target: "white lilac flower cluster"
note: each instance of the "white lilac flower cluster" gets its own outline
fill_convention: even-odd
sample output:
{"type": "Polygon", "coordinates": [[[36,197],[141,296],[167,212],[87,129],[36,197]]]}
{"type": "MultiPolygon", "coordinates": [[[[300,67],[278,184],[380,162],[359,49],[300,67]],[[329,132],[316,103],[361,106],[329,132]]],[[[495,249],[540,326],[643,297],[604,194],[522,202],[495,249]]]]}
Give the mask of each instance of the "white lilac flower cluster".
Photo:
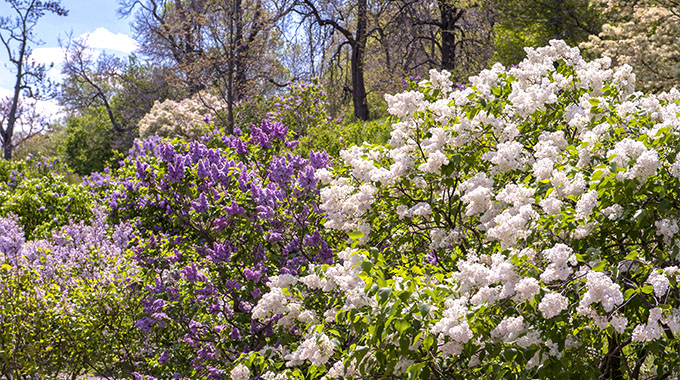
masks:
{"type": "Polygon", "coordinates": [[[291,367],[300,366],[308,360],[312,364],[318,366],[326,364],[334,351],[334,345],[325,334],[316,332],[307,336],[303,342],[298,347],[296,351],[285,356],[287,367],[291,367]]]}
{"type": "Polygon", "coordinates": [[[194,139],[200,136],[206,132],[205,125],[210,122],[210,115],[214,115],[216,111],[226,109],[226,105],[225,101],[214,95],[204,91],[198,93],[191,97],[178,101],[174,101],[169,99],[161,102],[155,102],[152,108],[139,122],[139,132],[141,138],[157,135],[163,137],[183,137],[189,139],[194,139]]]}
{"type": "MultiPolygon", "coordinates": [[[[593,348],[593,358],[603,351],[600,340],[581,343],[576,326],[551,323],[556,320],[588,324],[603,330],[610,326],[631,341],[648,342],[665,339],[664,329],[675,333],[680,326],[680,305],[668,295],[677,290],[679,214],[673,200],[680,183],[680,163],[676,150],[680,133],[680,91],[652,95],[634,92],[635,77],[629,66],[613,67],[607,57],[586,63],[578,51],[561,41],[551,41],[548,47],[527,50],[527,60],[510,69],[497,65],[470,79],[470,87],[453,90],[448,73],[433,71],[418,91],[386,96],[389,112],[397,118],[388,145],[351,147],[341,153],[343,169],[319,173],[319,179],[328,186],[320,191],[327,228],[349,233],[360,231],[363,236],[352,244],[378,248],[379,255],[352,249],[341,251],[339,264],[310,270],[299,277],[273,277],[270,290],[253,310],[253,318],[266,319],[278,314],[277,326],[288,329],[304,324],[298,345],[292,345],[287,362],[294,366],[306,361],[335,362],[327,377],[370,370],[355,352],[339,353],[343,348],[330,349],[321,326],[334,324],[336,315],[352,312],[353,319],[369,325],[347,341],[356,342],[353,351],[365,353],[401,345],[417,356],[423,342],[430,342],[445,366],[446,359],[473,352],[466,364],[473,367],[493,362],[492,354],[507,346],[528,350],[523,370],[539,369],[544,361],[578,351],[581,344],[593,348]],[[387,259],[391,278],[374,279],[362,269],[387,259]],[[305,311],[305,297],[322,296],[332,299],[326,310],[305,311]],[[365,346],[382,329],[392,329],[379,348],[365,346]],[[652,310],[641,317],[629,299],[640,297],[652,310]],[[387,314],[394,326],[371,324],[387,314]],[[312,357],[308,346],[334,356],[312,357]],[[409,315],[398,321],[394,315],[401,312],[409,315]],[[555,331],[544,331],[549,324],[555,331]]],[[[401,373],[418,359],[401,357],[393,373],[401,373]]]]}
{"type": "Polygon", "coordinates": [[[583,43],[582,47],[594,53],[610,56],[619,64],[626,64],[629,69],[628,76],[636,77],[641,89],[649,90],[668,89],[677,85],[677,66],[674,58],[677,54],[677,49],[673,44],[680,35],[680,28],[678,24],[680,17],[677,11],[677,3],[670,1],[640,0],[633,4],[624,0],[596,0],[592,5],[600,5],[602,13],[610,15],[609,20],[626,20],[618,23],[605,24],[599,34],[589,36],[589,41],[583,43]]]}
{"type": "Polygon", "coordinates": [[[358,264],[366,260],[366,256],[352,249],[347,249],[337,254],[342,262],[325,268],[321,276],[313,272],[303,277],[297,277],[290,274],[286,274],[270,277],[268,284],[270,291],[262,296],[252,311],[252,318],[257,319],[262,319],[278,314],[285,316],[277,322],[281,326],[291,327],[295,319],[307,321],[315,318],[301,317],[312,310],[302,310],[302,302],[309,293],[317,291],[329,292],[340,291],[344,293],[344,305],[341,305],[344,310],[349,310],[373,304],[373,300],[365,294],[364,289],[366,283],[359,275],[361,269],[358,264]],[[301,293],[294,295],[289,290],[296,286],[305,290],[301,293]]]}

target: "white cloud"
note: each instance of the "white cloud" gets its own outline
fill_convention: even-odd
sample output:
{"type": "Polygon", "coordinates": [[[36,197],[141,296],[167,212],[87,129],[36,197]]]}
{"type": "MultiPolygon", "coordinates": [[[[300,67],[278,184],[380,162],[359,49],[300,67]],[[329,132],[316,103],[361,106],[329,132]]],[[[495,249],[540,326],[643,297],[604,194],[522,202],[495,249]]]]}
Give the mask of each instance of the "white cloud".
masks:
{"type": "Polygon", "coordinates": [[[65,51],[59,47],[45,47],[33,49],[30,57],[35,63],[44,64],[47,68],[48,77],[55,82],[61,82],[63,79],[63,75],[61,74],[62,66],[65,60],[65,51]]]}
{"type": "Polygon", "coordinates": [[[7,97],[11,97],[13,95],[13,91],[12,91],[9,89],[4,88],[0,87],[0,99],[7,97]]]}
{"type": "MultiPolygon", "coordinates": [[[[120,33],[115,34],[104,27],[99,27],[94,32],[81,34],[78,39],[84,41],[88,47],[87,52],[94,60],[105,51],[119,56],[129,54],[138,48],[138,43],[127,35],[120,33]]],[[[65,60],[65,52],[63,48],[59,47],[41,47],[33,49],[31,55],[31,59],[37,63],[46,65],[48,68],[48,77],[55,82],[60,82],[65,78],[61,72],[63,64],[65,60]]]]}
{"type": "MultiPolygon", "coordinates": [[[[103,27],[99,27],[94,32],[81,34],[78,38],[85,40],[88,48],[88,52],[95,59],[104,51],[117,56],[124,56],[129,54],[138,49],[139,45],[135,40],[124,34],[120,33],[114,33],[103,27]]],[[[31,59],[40,64],[45,64],[48,68],[51,67],[48,71],[48,76],[56,82],[63,81],[63,76],[61,71],[65,58],[65,51],[60,47],[41,47],[33,49],[31,55],[31,59]]],[[[40,113],[47,116],[53,121],[63,115],[63,110],[54,100],[49,101],[37,101],[36,106],[40,113]]],[[[12,75],[10,72],[0,72],[3,77],[2,83],[6,86],[13,82],[12,75]]],[[[0,87],[0,98],[11,97],[14,92],[9,89],[0,87]]]]}
{"type": "Polygon", "coordinates": [[[65,56],[64,58],[65,53],[63,49],[59,47],[47,47],[43,48],[37,48],[33,50],[30,56],[31,59],[40,64],[44,64],[49,67],[51,65],[59,66],[64,62],[65,56]]]}
{"type": "Polygon", "coordinates": [[[87,45],[92,49],[112,50],[128,54],[139,48],[139,45],[135,40],[125,34],[119,33],[115,34],[104,27],[99,27],[94,32],[81,35],[81,38],[87,39],[87,45]]]}

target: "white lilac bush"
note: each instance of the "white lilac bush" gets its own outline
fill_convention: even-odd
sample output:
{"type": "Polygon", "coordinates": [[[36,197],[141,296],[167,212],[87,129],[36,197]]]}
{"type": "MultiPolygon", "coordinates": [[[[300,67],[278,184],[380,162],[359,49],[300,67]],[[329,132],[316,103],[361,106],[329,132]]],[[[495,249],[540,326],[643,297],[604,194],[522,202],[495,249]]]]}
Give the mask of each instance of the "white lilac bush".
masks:
{"type": "Polygon", "coordinates": [[[677,41],[680,36],[680,3],[675,0],[640,0],[636,1],[616,0],[594,0],[590,3],[598,7],[611,19],[621,21],[605,24],[598,35],[590,35],[589,40],[580,46],[590,52],[612,57],[619,64],[629,64],[634,67],[638,78],[638,89],[643,89],[651,91],[667,90],[675,86],[680,78],[680,64],[679,57],[680,51],[677,41]]]}
{"type": "Polygon", "coordinates": [[[679,132],[680,93],[676,90],[653,96],[634,91],[635,77],[630,66],[612,68],[608,57],[589,62],[562,41],[552,41],[548,47],[527,50],[527,58],[514,68],[497,65],[471,78],[467,89],[453,89],[448,73],[435,71],[413,91],[386,96],[390,113],[397,118],[389,145],[354,147],[341,152],[343,166],[334,172],[321,168],[315,175],[324,183],[321,208],[327,213],[325,228],[347,232],[350,245],[333,265],[312,265],[299,273],[269,277],[268,290],[252,310],[252,318],[275,328],[276,343],[240,358],[231,371],[231,379],[340,378],[413,378],[434,379],[467,378],[676,378],[680,367],[679,343],[680,317],[678,284],[680,191],[679,132]]]}
{"type": "Polygon", "coordinates": [[[178,101],[174,101],[169,99],[161,102],[156,101],[150,111],[139,121],[139,132],[141,137],[159,136],[164,137],[181,137],[190,140],[196,139],[208,131],[207,125],[211,122],[210,116],[226,108],[225,102],[218,97],[207,92],[203,91],[198,93],[191,97],[178,101]]]}

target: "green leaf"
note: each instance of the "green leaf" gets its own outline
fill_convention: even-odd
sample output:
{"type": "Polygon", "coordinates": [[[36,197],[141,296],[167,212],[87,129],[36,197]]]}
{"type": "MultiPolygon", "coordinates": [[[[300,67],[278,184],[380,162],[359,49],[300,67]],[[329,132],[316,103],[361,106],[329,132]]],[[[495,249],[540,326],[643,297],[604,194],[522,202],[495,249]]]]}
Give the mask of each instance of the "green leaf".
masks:
{"type": "Polygon", "coordinates": [[[633,260],[637,258],[639,254],[637,250],[634,250],[629,253],[629,254],[624,257],[625,260],[633,260]]]}
{"type": "Polygon", "coordinates": [[[392,288],[387,287],[383,287],[378,290],[378,295],[381,303],[385,303],[390,296],[392,292],[392,288]]]}
{"type": "Polygon", "coordinates": [[[624,293],[624,300],[627,300],[636,293],[636,290],[634,289],[627,289],[624,293]]]}
{"type": "Polygon", "coordinates": [[[418,306],[419,306],[419,309],[420,313],[423,317],[427,317],[432,307],[432,306],[426,303],[422,302],[420,302],[418,306]]]}
{"type": "Polygon", "coordinates": [[[351,239],[355,240],[359,240],[360,239],[364,236],[363,232],[359,231],[355,231],[348,233],[348,235],[351,239]]]}
{"type": "Polygon", "coordinates": [[[404,320],[397,320],[395,323],[395,327],[396,329],[400,334],[407,330],[407,329],[411,327],[411,325],[408,321],[404,320]]]}
{"type": "Polygon", "coordinates": [[[421,346],[424,351],[427,351],[434,343],[434,339],[432,336],[428,335],[423,341],[423,342],[421,346]]]}
{"type": "Polygon", "coordinates": [[[592,269],[593,271],[600,272],[604,271],[607,262],[603,260],[594,265],[592,269]]]}
{"type": "Polygon", "coordinates": [[[399,294],[399,298],[402,302],[406,303],[411,296],[412,293],[408,291],[404,291],[399,294]]]}

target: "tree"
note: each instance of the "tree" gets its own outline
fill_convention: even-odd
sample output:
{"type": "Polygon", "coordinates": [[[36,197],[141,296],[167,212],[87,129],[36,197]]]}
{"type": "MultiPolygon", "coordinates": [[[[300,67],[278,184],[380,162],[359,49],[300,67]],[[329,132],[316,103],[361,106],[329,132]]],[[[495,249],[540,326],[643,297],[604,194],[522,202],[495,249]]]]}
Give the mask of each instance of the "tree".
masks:
{"type": "Polygon", "coordinates": [[[6,16],[0,17],[0,40],[6,51],[10,65],[14,72],[15,80],[13,92],[7,107],[3,108],[2,123],[0,127],[0,140],[3,150],[3,157],[8,160],[12,158],[12,151],[17,144],[13,140],[17,124],[21,119],[22,113],[26,108],[20,106],[43,99],[49,94],[50,83],[46,76],[46,65],[37,64],[30,59],[32,44],[38,44],[33,32],[40,18],[49,13],[65,17],[69,12],[61,6],[59,1],[21,0],[5,0],[13,12],[13,16],[6,16]]]}
{"type": "Polygon", "coordinates": [[[206,67],[211,74],[213,88],[217,90],[226,101],[227,109],[227,118],[226,123],[231,133],[234,125],[234,105],[252,93],[254,89],[264,89],[270,85],[280,88],[285,87],[287,81],[280,81],[285,75],[276,54],[279,43],[275,26],[291,12],[293,3],[288,0],[256,1],[240,0],[212,1],[208,18],[208,48],[200,67],[206,67]]]}
{"type": "Polygon", "coordinates": [[[122,61],[117,57],[104,54],[95,60],[88,50],[86,41],[76,41],[68,46],[66,58],[62,72],[66,77],[60,95],[60,102],[69,108],[82,110],[94,105],[101,105],[105,110],[113,130],[121,134],[131,127],[123,124],[114,109],[112,103],[116,85],[118,73],[123,67],[122,61]]]}
{"type": "Polygon", "coordinates": [[[543,46],[553,39],[562,39],[573,47],[588,39],[589,35],[599,33],[603,20],[603,14],[594,7],[591,1],[585,0],[521,0],[517,1],[497,2],[498,21],[495,27],[496,36],[495,51],[495,58],[505,65],[516,64],[525,57],[524,47],[534,47],[543,46]]]}
{"type": "Polygon", "coordinates": [[[100,121],[108,124],[110,138],[109,145],[124,151],[130,148],[133,140],[138,134],[138,123],[152,107],[155,101],[176,96],[176,92],[166,80],[167,78],[164,68],[157,68],[149,63],[142,63],[134,54],[125,59],[102,53],[95,59],[87,47],[86,41],[71,41],[67,46],[67,52],[62,72],[65,76],[58,99],[61,106],[66,109],[70,117],[85,116],[92,113],[106,118],[100,121]]]}
{"type": "Polygon", "coordinates": [[[168,76],[164,67],[156,68],[153,64],[141,62],[134,54],[125,59],[106,54],[101,54],[95,58],[88,48],[86,40],[68,42],[66,57],[62,70],[64,78],[58,97],[59,103],[66,112],[65,126],[59,148],[67,162],[77,173],[84,174],[103,169],[115,150],[124,152],[132,147],[134,139],[138,137],[140,120],[151,110],[155,102],[176,97],[178,90],[174,89],[166,80],[168,76]]]}
{"type": "Polygon", "coordinates": [[[227,110],[215,110],[215,116],[220,117],[230,130],[234,124],[234,104],[252,94],[266,92],[273,86],[277,88],[285,86],[286,82],[281,80],[286,75],[277,56],[278,37],[277,24],[292,11],[293,2],[289,0],[232,0],[228,1],[208,0],[175,1],[165,0],[122,0],[120,12],[124,15],[136,14],[135,28],[142,53],[155,61],[173,68],[186,87],[190,96],[209,88],[218,92],[226,100],[227,110]]]}
{"type": "Polygon", "coordinates": [[[364,64],[367,39],[371,31],[368,30],[368,0],[355,0],[350,3],[338,4],[334,2],[322,2],[310,0],[303,0],[301,6],[296,11],[305,18],[312,18],[318,25],[331,28],[342,36],[344,40],[338,46],[337,55],[346,44],[350,47],[351,55],[350,61],[352,101],[354,108],[354,116],[360,120],[368,120],[369,112],[364,75],[364,64]]]}
{"type": "Polygon", "coordinates": [[[37,101],[34,99],[25,99],[19,98],[15,104],[13,96],[0,99],[0,140],[4,149],[4,159],[11,159],[15,149],[24,143],[49,127],[49,119],[37,107],[37,101]],[[13,111],[15,116],[13,120],[12,127],[10,129],[10,118],[13,111]]]}
{"type": "Polygon", "coordinates": [[[463,72],[467,73],[478,70],[484,67],[489,56],[495,18],[495,3],[491,1],[479,0],[440,0],[423,2],[410,0],[403,0],[407,13],[414,28],[416,38],[423,39],[431,43],[430,54],[435,58],[435,51],[439,52],[437,59],[432,59],[440,69],[452,72],[464,68],[463,72]]]}
{"type": "Polygon", "coordinates": [[[207,11],[207,0],[192,0],[188,1],[172,0],[120,0],[120,6],[119,13],[124,17],[135,15],[135,20],[133,26],[142,54],[153,59],[160,65],[168,65],[176,67],[179,77],[186,86],[189,96],[205,88],[202,79],[201,73],[195,71],[195,64],[204,52],[202,37],[205,26],[205,15],[207,11]]]}

